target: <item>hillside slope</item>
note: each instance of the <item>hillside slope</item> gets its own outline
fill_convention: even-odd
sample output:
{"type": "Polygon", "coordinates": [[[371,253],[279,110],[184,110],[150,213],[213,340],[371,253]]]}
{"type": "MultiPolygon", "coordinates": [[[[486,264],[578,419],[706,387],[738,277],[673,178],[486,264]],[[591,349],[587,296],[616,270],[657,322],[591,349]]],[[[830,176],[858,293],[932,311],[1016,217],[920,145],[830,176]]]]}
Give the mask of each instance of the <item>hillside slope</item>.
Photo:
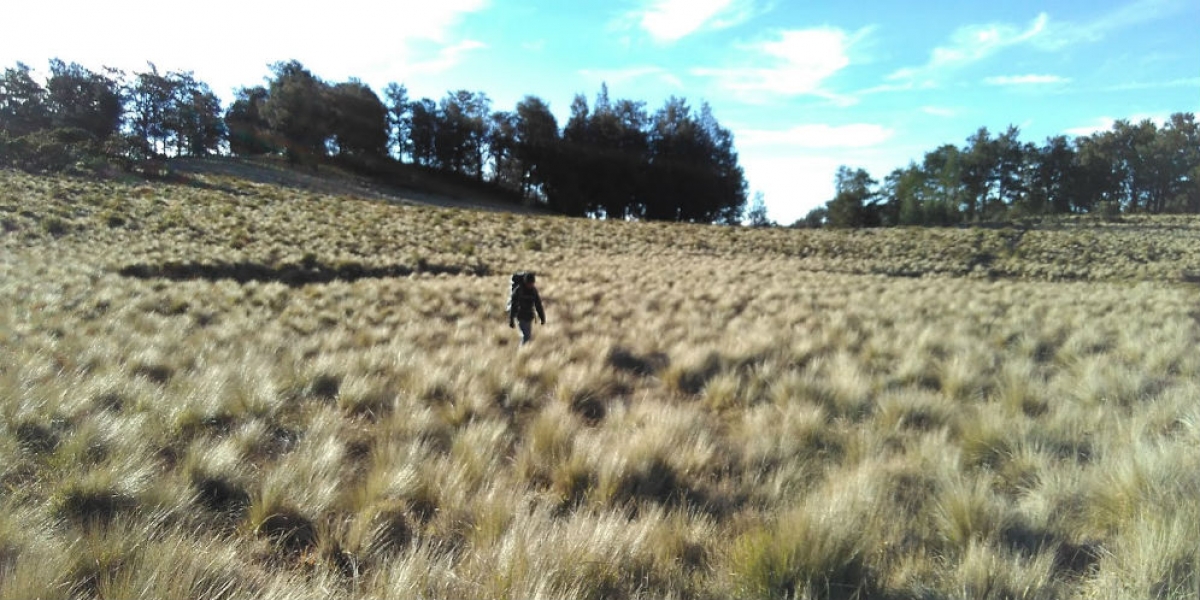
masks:
{"type": "Polygon", "coordinates": [[[1200,270],[1200,218],[1182,216],[1132,217],[1113,223],[1088,218],[1058,219],[1019,228],[906,228],[850,231],[769,229],[597,221],[512,212],[504,204],[488,203],[482,213],[480,201],[437,195],[395,195],[343,174],[309,175],[277,167],[229,167],[237,163],[220,162],[192,167],[190,179],[180,184],[156,182],[126,183],[40,178],[0,171],[0,217],[6,246],[40,246],[52,238],[59,249],[84,244],[92,254],[96,245],[120,248],[108,261],[111,267],[172,262],[282,264],[355,262],[371,266],[428,263],[461,269],[485,267],[498,273],[523,264],[540,264],[543,269],[571,261],[609,256],[746,258],[783,259],[795,271],[871,274],[911,277],[935,275],[1063,281],[1178,281],[1192,279],[1200,270]]]}
{"type": "Polygon", "coordinates": [[[389,185],[327,165],[316,170],[306,167],[294,167],[277,158],[247,158],[214,157],[173,159],[168,164],[172,173],[187,176],[218,176],[295,189],[318,194],[380,200],[392,202],[524,214],[546,214],[545,210],[520,204],[487,192],[482,187],[471,187],[413,166],[403,166],[401,179],[408,185],[403,186],[389,185]]]}

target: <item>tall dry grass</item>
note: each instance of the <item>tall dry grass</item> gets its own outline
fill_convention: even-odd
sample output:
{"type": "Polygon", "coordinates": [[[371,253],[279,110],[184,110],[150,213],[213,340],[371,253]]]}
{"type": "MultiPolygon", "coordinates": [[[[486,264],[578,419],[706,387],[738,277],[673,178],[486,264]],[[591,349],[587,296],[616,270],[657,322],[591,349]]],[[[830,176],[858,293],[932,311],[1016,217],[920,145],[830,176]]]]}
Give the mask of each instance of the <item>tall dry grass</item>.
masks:
{"type": "Polygon", "coordinates": [[[1028,231],[1014,249],[1005,231],[806,232],[573,220],[396,206],[213,178],[198,186],[81,181],[3,173],[0,220],[0,598],[1189,598],[1197,593],[1200,467],[1197,290],[1175,280],[1197,264],[1196,222],[1182,218],[1106,224],[1079,221],[1028,231]],[[502,314],[508,271],[538,269],[549,321],[523,349],[502,314]],[[982,252],[994,254],[989,273],[966,268],[982,252]],[[1086,238],[1091,252],[1064,251],[1086,238]]]}

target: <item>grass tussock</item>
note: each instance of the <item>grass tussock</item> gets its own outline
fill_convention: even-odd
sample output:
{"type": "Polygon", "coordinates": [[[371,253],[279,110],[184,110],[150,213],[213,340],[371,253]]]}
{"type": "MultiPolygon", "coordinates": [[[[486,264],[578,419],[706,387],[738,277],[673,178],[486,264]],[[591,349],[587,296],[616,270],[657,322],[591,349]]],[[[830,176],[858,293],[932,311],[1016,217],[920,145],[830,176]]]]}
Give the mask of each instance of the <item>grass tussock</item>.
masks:
{"type": "Polygon", "coordinates": [[[42,178],[0,171],[0,460],[0,598],[727,598],[1190,598],[1198,593],[1200,433],[1197,291],[1178,272],[1200,270],[1195,219],[1133,217],[1119,224],[1072,220],[1027,230],[1014,248],[1004,232],[960,230],[794,231],[572,220],[545,216],[496,215],[329,196],[209,175],[202,186],[42,178]],[[549,321],[524,348],[503,314],[508,272],[537,269],[549,321]],[[980,251],[993,256],[987,272],[970,267],[980,251]]]}

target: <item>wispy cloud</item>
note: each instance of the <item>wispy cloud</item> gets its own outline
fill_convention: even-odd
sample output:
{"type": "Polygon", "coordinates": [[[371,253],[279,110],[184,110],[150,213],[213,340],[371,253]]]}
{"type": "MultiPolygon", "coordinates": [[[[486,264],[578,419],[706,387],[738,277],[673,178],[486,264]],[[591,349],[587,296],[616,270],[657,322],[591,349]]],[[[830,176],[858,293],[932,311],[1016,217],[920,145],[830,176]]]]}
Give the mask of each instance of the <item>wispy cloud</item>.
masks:
{"type": "Polygon", "coordinates": [[[1161,89],[1187,87],[1200,89],[1200,77],[1193,77],[1191,78],[1183,78],[1164,81],[1134,81],[1114,85],[1104,88],[1103,91],[1131,91],[1153,89],[1161,89]]]}
{"type": "Polygon", "coordinates": [[[904,86],[923,87],[935,85],[948,73],[978,62],[992,56],[1006,48],[1032,42],[1045,34],[1049,17],[1042,12],[1027,27],[1021,28],[1008,24],[971,25],[960,28],[953,33],[948,44],[934,48],[926,65],[899,69],[886,78],[890,81],[901,82],[904,86]]]}
{"type": "Polygon", "coordinates": [[[833,100],[840,104],[852,104],[855,100],[829,90],[824,84],[830,77],[851,64],[849,50],[854,43],[869,33],[871,29],[865,29],[853,34],[834,28],[820,28],[781,31],[770,39],[741,47],[746,56],[742,66],[715,68],[698,67],[691,70],[694,75],[715,79],[720,87],[750,101],[758,94],[788,96],[813,95],[833,100]]]}
{"type": "Polygon", "coordinates": [[[956,109],[946,107],[934,106],[923,106],[920,110],[924,113],[933,116],[949,118],[957,116],[960,111],[956,109]]]}
{"type": "MultiPolygon", "coordinates": [[[[1118,119],[1110,116],[1097,117],[1082,125],[1064,130],[1065,134],[1082,137],[1111,130],[1118,119]]],[[[1160,127],[1169,121],[1169,114],[1138,113],[1122,119],[1131,123],[1139,123],[1148,119],[1160,127]]]]}
{"type": "Polygon", "coordinates": [[[1071,44],[1087,42],[1098,42],[1114,31],[1164,18],[1188,9],[1192,5],[1189,0],[1135,0],[1107,11],[1091,19],[1077,22],[1053,22],[1048,29],[1049,34],[1039,39],[1038,44],[1048,49],[1057,49],[1071,44]]]}
{"type": "Polygon", "coordinates": [[[626,15],[625,21],[634,23],[645,31],[656,41],[662,43],[672,43],[699,31],[722,29],[734,26],[746,21],[756,13],[756,4],[751,0],[646,0],[641,8],[626,15]]]}
{"type": "Polygon", "coordinates": [[[856,123],[837,126],[825,124],[804,124],[781,130],[743,129],[736,132],[738,147],[757,148],[767,147],[776,148],[796,148],[811,149],[834,148],[862,148],[876,146],[889,140],[895,133],[893,129],[876,124],[866,123],[856,123]]]}
{"type": "Polygon", "coordinates": [[[1066,129],[1063,133],[1073,136],[1083,137],[1111,129],[1112,124],[1115,120],[1109,117],[1101,117],[1094,120],[1090,123],[1066,129]]]}
{"type": "Polygon", "coordinates": [[[649,78],[655,79],[671,87],[682,88],[683,84],[679,77],[664,68],[656,66],[636,66],[620,69],[583,69],[578,72],[582,75],[598,83],[607,83],[613,85],[618,85],[649,78]]]}
{"type": "MultiPolygon", "coordinates": [[[[863,91],[862,94],[938,87],[956,71],[989,58],[1011,47],[1026,46],[1045,51],[1054,51],[1069,45],[1103,40],[1112,32],[1129,27],[1162,19],[1189,9],[1189,0],[1135,0],[1102,13],[1088,20],[1068,21],[1052,20],[1047,13],[1040,13],[1025,27],[1007,23],[978,24],[968,25],[955,30],[947,42],[934,48],[928,61],[923,65],[898,69],[886,77],[887,83],[863,91]]],[[[990,85],[1019,85],[1064,83],[1068,80],[1046,75],[987,78],[984,82],[990,85]]]]}
{"type": "Polygon", "coordinates": [[[410,67],[410,72],[421,74],[432,74],[441,73],[451,69],[460,64],[468,53],[485,48],[486,44],[476,40],[465,40],[439,48],[435,55],[428,59],[413,63],[410,67]]]}
{"type": "Polygon", "coordinates": [[[1055,75],[1043,74],[1028,74],[1024,75],[996,76],[984,78],[984,82],[989,85],[998,86],[1017,86],[1040,85],[1068,83],[1070,79],[1055,75]]]}

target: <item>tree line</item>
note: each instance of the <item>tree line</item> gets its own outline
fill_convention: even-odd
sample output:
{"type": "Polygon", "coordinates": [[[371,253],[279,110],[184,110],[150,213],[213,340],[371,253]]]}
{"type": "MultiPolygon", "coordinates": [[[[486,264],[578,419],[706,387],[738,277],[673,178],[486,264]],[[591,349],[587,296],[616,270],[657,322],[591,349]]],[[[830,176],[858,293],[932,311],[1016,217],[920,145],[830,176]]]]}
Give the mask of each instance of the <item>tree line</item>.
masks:
{"type": "Polygon", "coordinates": [[[983,127],[969,137],[961,148],[947,143],[925,154],[922,162],[895,169],[880,182],[862,168],[839,167],[835,177],[835,198],[809,213],[797,226],[867,227],[913,225],[952,225],[1003,221],[1047,215],[1093,213],[1109,216],[1137,213],[1200,213],[1200,131],[1193,113],[1176,113],[1160,125],[1148,119],[1135,123],[1118,119],[1109,130],[1079,137],[1053,136],[1040,145],[1019,141],[1019,129],[1012,126],[996,136],[983,127]]]}
{"type": "Polygon", "coordinates": [[[539,203],[568,215],[699,222],[738,223],[745,211],[747,186],[730,131],[721,126],[706,103],[694,108],[685,99],[672,97],[652,113],[642,101],[610,99],[605,85],[590,104],[582,94],[575,97],[566,123],[561,127],[544,99],[526,95],[511,111],[495,110],[487,94],[465,90],[451,91],[440,99],[410,98],[406,86],[391,82],[381,96],[356,78],[335,84],[321,79],[296,60],[273,64],[265,85],[241,87],[227,109],[207,85],[188,72],[161,72],[151,63],[145,72],[94,71],[54,58],[44,85],[24,63],[6,69],[0,81],[0,165],[36,171],[61,170],[94,161],[116,161],[129,170],[170,157],[285,155],[291,163],[313,167],[331,162],[385,179],[415,167],[491,187],[523,201],[539,203]]]}

